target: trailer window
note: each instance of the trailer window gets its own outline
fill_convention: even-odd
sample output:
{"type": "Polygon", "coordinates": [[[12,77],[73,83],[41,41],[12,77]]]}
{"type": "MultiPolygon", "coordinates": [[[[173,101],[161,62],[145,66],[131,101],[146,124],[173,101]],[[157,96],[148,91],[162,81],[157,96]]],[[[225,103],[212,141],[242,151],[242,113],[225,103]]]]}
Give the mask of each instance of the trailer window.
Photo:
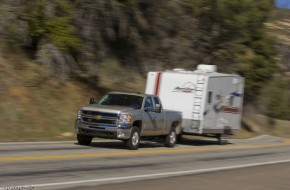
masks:
{"type": "Polygon", "coordinates": [[[234,104],[234,96],[230,96],[229,103],[230,106],[233,106],[234,104]]]}
{"type": "Polygon", "coordinates": [[[212,102],[212,91],[209,91],[208,94],[208,104],[211,104],[212,102]]]}

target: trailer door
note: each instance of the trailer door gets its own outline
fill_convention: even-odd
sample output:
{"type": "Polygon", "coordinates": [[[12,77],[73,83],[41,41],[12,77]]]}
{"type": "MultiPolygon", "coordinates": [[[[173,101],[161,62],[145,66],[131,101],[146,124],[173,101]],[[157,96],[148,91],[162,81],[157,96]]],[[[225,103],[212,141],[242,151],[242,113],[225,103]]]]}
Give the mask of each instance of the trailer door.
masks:
{"type": "Polygon", "coordinates": [[[228,114],[224,114],[223,110],[224,102],[226,95],[226,88],[230,87],[226,84],[226,77],[210,77],[209,80],[208,84],[207,97],[204,115],[204,133],[222,133],[224,129],[224,125],[227,125],[229,118],[228,119],[228,114]]]}

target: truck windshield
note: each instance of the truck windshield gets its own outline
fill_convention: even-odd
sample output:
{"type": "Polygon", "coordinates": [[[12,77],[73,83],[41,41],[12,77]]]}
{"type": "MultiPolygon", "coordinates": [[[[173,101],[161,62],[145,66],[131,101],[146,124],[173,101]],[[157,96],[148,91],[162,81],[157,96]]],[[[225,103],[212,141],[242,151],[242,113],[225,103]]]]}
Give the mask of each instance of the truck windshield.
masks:
{"type": "Polygon", "coordinates": [[[103,96],[99,102],[98,104],[103,105],[113,105],[120,106],[131,107],[135,109],[141,109],[143,100],[143,97],[139,96],[123,94],[108,94],[104,96],[103,96]]]}

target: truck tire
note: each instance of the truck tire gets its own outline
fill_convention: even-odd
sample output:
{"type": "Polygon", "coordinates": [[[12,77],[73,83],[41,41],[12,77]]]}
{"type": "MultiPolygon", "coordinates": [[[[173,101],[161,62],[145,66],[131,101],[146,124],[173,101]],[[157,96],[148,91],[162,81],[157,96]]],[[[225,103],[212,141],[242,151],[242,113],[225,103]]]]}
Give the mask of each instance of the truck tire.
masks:
{"type": "Polygon", "coordinates": [[[83,135],[77,134],[77,139],[79,144],[82,145],[90,145],[92,141],[92,137],[83,135]]]}
{"type": "Polygon", "coordinates": [[[177,139],[177,137],[175,129],[171,129],[168,135],[165,137],[164,144],[166,147],[174,147],[177,139]]]}
{"type": "Polygon", "coordinates": [[[229,139],[228,135],[224,134],[220,134],[219,136],[218,134],[218,141],[220,145],[224,145],[228,144],[229,139]]]}
{"type": "Polygon", "coordinates": [[[126,147],[130,150],[137,150],[139,148],[140,140],[140,131],[138,127],[133,127],[132,130],[131,136],[129,140],[123,142],[125,142],[126,143],[126,147]]]}

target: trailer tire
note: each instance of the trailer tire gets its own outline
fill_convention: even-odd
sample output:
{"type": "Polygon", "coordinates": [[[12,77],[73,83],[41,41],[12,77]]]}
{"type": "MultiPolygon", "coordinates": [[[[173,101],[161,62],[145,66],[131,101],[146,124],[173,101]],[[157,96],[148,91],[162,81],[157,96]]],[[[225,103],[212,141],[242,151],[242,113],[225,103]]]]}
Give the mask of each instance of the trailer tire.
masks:
{"type": "Polygon", "coordinates": [[[133,127],[132,130],[131,134],[130,139],[123,141],[126,145],[126,147],[130,150],[137,150],[139,148],[140,140],[140,131],[138,127],[133,127]]]}
{"type": "Polygon", "coordinates": [[[182,142],[182,135],[180,134],[178,135],[177,136],[176,142],[182,142]]]}
{"type": "Polygon", "coordinates": [[[228,135],[224,134],[220,134],[219,136],[218,134],[218,141],[220,145],[224,145],[228,144],[229,140],[229,139],[228,135]]]}
{"type": "Polygon", "coordinates": [[[174,147],[177,139],[177,135],[175,129],[171,129],[169,133],[166,136],[164,140],[164,145],[167,147],[174,147]]]}
{"type": "Polygon", "coordinates": [[[83,135],[77,134],[77,140],[80,145],[90,145],[92,141],[93,138],[92,137],[83,135]]]}

